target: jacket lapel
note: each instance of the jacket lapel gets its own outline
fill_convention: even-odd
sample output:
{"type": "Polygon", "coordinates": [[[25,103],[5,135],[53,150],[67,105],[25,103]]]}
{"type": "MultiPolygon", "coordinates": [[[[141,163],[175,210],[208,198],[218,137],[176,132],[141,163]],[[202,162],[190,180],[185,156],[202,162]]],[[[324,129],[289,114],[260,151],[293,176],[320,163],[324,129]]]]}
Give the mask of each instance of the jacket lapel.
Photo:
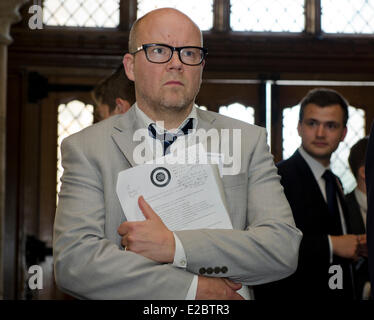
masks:
{"type": "Polygon", "coordinates": [[[133,152],[136,147],[140,142],[134,140],[134,135],[136,131],[141,129],[146,130],[144,127],[143,129],[139,120],[136,116],[135,108],[133,106],[127,113],[118,117],[116,123],[114,124],[112,138],[114,142],[132,167],[137,165],[133,157],[133,152]]]}
{"type": "Polygon", "coordinates": [[[325,200],[324,199],[317,181],[316,180],[314,176],[312,171],[307,163],[301,155],[297,149],[293,156],[295,163],[298,169],[297,172],[302,176],[303,176],[302,180],[306,182],[306,186],[309,190],[308,195],[312,196],[311,197],[310,199],[311,203],[315,202],[316,200],[315,195],[318,195],[318,202],[324,209],[328,210],[327,204],[325,200]]]}

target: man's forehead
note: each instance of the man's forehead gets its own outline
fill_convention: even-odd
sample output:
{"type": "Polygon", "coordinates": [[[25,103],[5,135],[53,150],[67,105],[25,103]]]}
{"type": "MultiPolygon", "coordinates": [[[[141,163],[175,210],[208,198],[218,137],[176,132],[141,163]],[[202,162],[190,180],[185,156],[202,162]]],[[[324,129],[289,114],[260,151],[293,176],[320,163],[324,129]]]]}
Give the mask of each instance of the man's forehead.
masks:
{"type": "Polygon", "coordinates": [[[304,119],[314,119],[328,122],[329,121],[342,121],[343,116],[343,112],[342,107],[338,104],[331,105],[322,107],[314,104],[309,104],[305,107],[304,112],[304,119]]]}
{"type": "Polygon", "coordinates": [[[156,43],[163,43],[177,46],[178,44],[183,45],[201,45],[202,37],[200,30],[192,20],[178,11],[161,11],[154,13],[152,12],[143,18],[139,23],[137,33],[138,45],[149,42],[156,43]]]}

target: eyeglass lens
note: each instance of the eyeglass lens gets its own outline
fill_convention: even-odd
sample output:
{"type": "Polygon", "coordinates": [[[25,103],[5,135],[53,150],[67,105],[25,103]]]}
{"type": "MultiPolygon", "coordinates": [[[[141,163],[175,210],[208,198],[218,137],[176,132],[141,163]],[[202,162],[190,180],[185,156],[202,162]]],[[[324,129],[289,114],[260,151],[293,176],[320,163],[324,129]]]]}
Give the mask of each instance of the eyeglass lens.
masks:
{"type": "MultiPolygon", "coordinates": [[[[146,53],[148,58],[151,62],[158,63],[163,63],[169,61],[172,56],[173,50],[167,46],[157,45],[155,46],[150,46],[146,48],[146,53]]],[[[198,48],[182,48],[180,51],[180,58],[183,63],[191,65],[200,64],[204,56],[202,50],[198,48]]]]}

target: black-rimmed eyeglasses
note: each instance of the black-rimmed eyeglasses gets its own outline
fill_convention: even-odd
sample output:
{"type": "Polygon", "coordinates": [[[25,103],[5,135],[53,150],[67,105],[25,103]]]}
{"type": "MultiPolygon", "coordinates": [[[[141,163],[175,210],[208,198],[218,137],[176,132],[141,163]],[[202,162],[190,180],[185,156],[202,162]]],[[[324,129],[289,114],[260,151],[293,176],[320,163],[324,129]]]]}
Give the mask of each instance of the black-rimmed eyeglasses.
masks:
{"type": "Polygon", "coordinates": [[[173,55],[174,51],[177,51],[179,58],[182,63],[187,65],[194,66],[200,65],[205,58],[207,54],[207,49],[200,47],[195,46],[191,46],[175,47],[164,44],[150,43],[152,44],[144,44],[140,47],[138,47],[136,51],[130,54],[135,55],[138,51],[144,50],[147,60],[152,63],[157,63],[159,64],[166,63],[171,60],[173,55]]]}

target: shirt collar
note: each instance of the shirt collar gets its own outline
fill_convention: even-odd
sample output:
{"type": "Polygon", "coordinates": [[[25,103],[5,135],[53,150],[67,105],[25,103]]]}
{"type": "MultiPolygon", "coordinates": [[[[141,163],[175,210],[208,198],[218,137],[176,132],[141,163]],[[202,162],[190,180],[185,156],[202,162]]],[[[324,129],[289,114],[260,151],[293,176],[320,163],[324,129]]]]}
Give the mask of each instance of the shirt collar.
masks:
{"type": "Polygon", "coordinates": [[[367,210],[367,195],[360,190],[356,187],[354,191],[354,193],[356,197],[357,201],[359,205],[363,210],[365,213],[367,210]]]}
{"type": "Polygon", "coordinates": [[[141,110],[138,106],[136,102],[135,102],[134,106],[137,117],[143,122],[145,128],[148,128],[150,124],[156,124],[155,128],[156,128],[157,132],[161,134],[165,132],[173,132],[175,133],[179,131],[185,124],[188,120],[190,118],[194,119],[193,120],[193,129],[194,131],[197,127],[197,122],[198,122],[196,109],[197,107],[195,103],[195,106],[194,104],[190,113],[177,129],[178,130],[173,130],[169,131],[159,126],[141,110]]]}
{"type": "Polygon", "coordinates": [[[330,170],[330,165],[326,167],[324,166],[314,158],[305,151],[305,150],[301,145],[298,150],[301,155],[307,163],[309,166],[316,180],[318,180],[322,178],[322,176],[326,170],[330,170]]]}

